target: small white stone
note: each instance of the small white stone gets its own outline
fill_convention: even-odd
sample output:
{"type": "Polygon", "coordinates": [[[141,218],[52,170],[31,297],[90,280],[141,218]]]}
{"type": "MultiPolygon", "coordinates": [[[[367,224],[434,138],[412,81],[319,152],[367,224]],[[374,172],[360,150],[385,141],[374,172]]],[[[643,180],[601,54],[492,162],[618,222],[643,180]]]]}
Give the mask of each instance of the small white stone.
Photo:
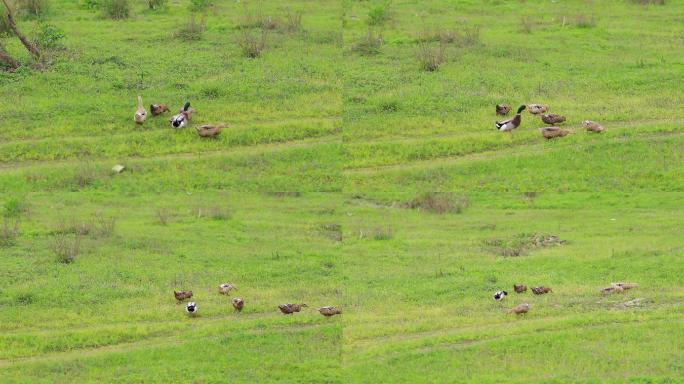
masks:
{"type": "Polygon", "coordinates": [[[113,172],[118,174],[124,171],[126,167],[124,165],[116,164],[112,169],[113,172]]]}

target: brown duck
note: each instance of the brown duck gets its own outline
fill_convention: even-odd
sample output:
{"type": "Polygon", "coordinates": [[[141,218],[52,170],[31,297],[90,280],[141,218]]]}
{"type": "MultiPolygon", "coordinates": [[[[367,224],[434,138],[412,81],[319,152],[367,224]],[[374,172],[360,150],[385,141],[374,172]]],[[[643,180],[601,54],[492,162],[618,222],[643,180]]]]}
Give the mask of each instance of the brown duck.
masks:
{"type": "Polygon", "coordinates": [[[605,295],[607,294],[618,293],[622,293],[624,292],[624,288],[620,286],[616,285],[612,285],[609,287],[604,288],[600,291],[605,295]]]}
{"type": "Polygon", "coordinates": [[[544,105],[536,104],[528,104],[527,106],[527,110],[532,114],[542,114],[548,112],[548,106],[544,105]]]}
{"type": "Polygon", "coordinates": [[[341,309],[331,306],[326,306],[318,309],[319,313],[326,317],[329,317],[340,314],[342,313],[341,309]]]}
{"type": "Polygon", "coordinates": [[[225,126],[224,124],[220,124],[216,125],[204,125],[197,127],[196,128],[197,132],[200,137],[205,137],[214,138],[220,135],[221,131],[225,126]]]}
{"type": "Polygon", "coordinates": [[[523,303],[513,308],[508,312],[510,313],[514,313],[517,315],[519,315],[524,314],[528,312],[530,308],[530,305],[527,303],[523,303]]]}
{"type": "Polygon", "coordinates": [[[307,305],[303,303],[301,304],[283,304],[279,305],[279,307],[280,311],[284,314],[292,314],[295,312],[300,312],[303,307],[307,307],[307,305]]]}
{"type": "Polygon", "coordinates": [[[556,114],[541,114],[541,119],[544,123],[549,124],[556,124],[564,122],[566,120],[565,116],[560,115],[556,114]]]}
{"type": "Polygon", "coordinates": [[[545,294],[551,292],[553,292],[551,288],[542,286],[538,286],[540,287],[534,287],[532,288],[532,292],[536,295],[540,295],[545,294]]]}
{"type": "Polygon", "coordinates": [[[594,121],[586,120],[582,122],[582,127],[586,129],[587,131],[591,132],[600,133],[604,131],[604,127],[600,124],[594,121]]]}
{"type": "Polygon", "coordinates": [[[514,291],[517,293],[522,293],[527,291],[527,286],[522,284],[514,284],[514,291]]]}
{"type": "Polygon", "coordinates": [[[175,291],[174,289],[174,295],[177,301],[178,301],[177,304],[180,304],[181,301],[188,299],[193,297],[193,292],[191,291],[175,291]]]}
{"type": "Polygon", "coordinates": [[[621,283],[611,283],[611,286],[618,286],[626,290],[638,287],[638,284],[634,283],[625,283],[619,282],[621,283]]]}
{"type": "Polygon", "coordinates": [[[170,111],[169,107],[165,104],[151,104],[150,107],[150,111],[152,115],[153,116],[157,116],[162,114],[162,113],[170,111]]]}
{"type": "Polygon", "coordinates": [[[544,138],[548,140],[552,139],[566,136],[572,132],[568,130],[558,127],[543,127],[545,128],[540,128],[540,131],[544,138]]]}
{"type": "Polygon", "coordinates": [[[496,114],[498,115],[502,115],[502,116],[506,115],[510,112],[511,108],[511,106],[507,104],[497,104],[496,107],[496,114]]]}
{"type": "Polygon", "coordinates": [[[219,285],[219,293],[222,294],[227,294],[232,290],[238,290],[236,286],[234,284],[228,283],[223,283],[219,285]]]}
{"type": "Polygon", "coordinates": [[[232,304],[236,311],[241,312],[244,306],[244,300],[241,298],[237,297],[232,299],[232,304]]]}

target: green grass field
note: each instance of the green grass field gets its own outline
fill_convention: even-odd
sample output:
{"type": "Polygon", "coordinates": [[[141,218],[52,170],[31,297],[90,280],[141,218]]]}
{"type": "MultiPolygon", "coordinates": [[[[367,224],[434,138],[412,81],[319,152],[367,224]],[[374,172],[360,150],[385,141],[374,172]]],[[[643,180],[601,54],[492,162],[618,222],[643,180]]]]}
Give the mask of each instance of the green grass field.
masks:
{"type": "Polygon", "coordinates": [[[33,39],[46,23],[64,32],[59,47],[46,50],[47,69],[38,72],[16,38],[0,34],[0,43],[24,65],[17,71],[0,73],[0,383],[370,383],[684,383],[684,119],[684,1],[671,0],[662,5],[623,0],[591,1],[413,1],[217,1],[199,12],[188,10],[203,1],[168,0],[164,8],[151,11],[143,0],[130,0],[131,15],[122,21],[106,18],[97,1],[49,0],[41,17],[17,13],[18,25],[33,39]],[[525,111],[522,125],[511,134],[494,130],[496,104],[544,103],[565,116],[573,134],[557,140],[545,141],[537,130],[545,124],[525,111]],[[198,138],[193,128],[171,130],[167,114],[138,125],[132,121],[138,94],[146,105],[164,101],[174,112],[188,99],[198,111],[191,125],[225,122],[228,126],[216,140],[198,138]],[[200,314],[191,319],[173,297],[173,289],[192,289],[200,314]],[[259,37],[264,30],[266,45],[258,58],[245,57],[239,42],[247,36],[259,37]],[[207,23],[199,39],[187,41],[178,34],[192,16],[207,23]],[[418,56],[442,51],[445,59],[436,71],[424,71],[418,56]],[[512,293],[513,283],[552,286],[552,294],[512,293]],[[601,289],[618,280],[640,284],[622,294],[601,295],[601,289]],[[280,314],[278,304],[302,301],[310,306],[292,317],[280,314]],[[606,126],[603,134],[589,134],[579,127],[588,118],[606,126]],[[326,319],[315,311],[326,304],[341,307],[344,314],[326,319]],[[217,294],[220,282],[234,282],[240,289],[229,297],[217,294]],[[229,302],[234,295],[245,298],[245,310],[236,314],[229,302]],[[521,317],[507,311],[525,301],[532,308],[521,317]],[[498,303],[491,296],[504,288],[510,294],[498,303]],[[538,242],[552,235],[561,239],[557,245],[538,242]],[[120,175],[110,171],[116,163],[127,167],[120,175]]]}

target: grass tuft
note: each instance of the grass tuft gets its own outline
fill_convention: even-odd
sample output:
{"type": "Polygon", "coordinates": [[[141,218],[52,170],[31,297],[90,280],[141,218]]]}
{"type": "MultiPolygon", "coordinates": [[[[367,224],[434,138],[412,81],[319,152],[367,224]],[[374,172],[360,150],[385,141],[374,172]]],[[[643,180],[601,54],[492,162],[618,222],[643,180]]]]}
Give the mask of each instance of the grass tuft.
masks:
{"type": "Polygon", "coordinates": [[[267,35],[266,31],[256,32],[246,29],[242,30],[238,38],[238,46],[240,47],[242,55],[245,57],[254,59],[260,57],[262,53],[266,47],[266,43],[267,35]]]}
{"type": "Polygon", "coordinates": [[[184,24],[176,31],[175,36],[180,39],[186,41],[192,41],[201,40],[201,39],[206,27],[206,20],[204,15],[198,20],[195,14],[193,12],[189,17],[188,21],[184,24]]]}
{"type": "Polygon", "coordinates": [[[446,60],[445,49],[443,44],[436,46],[432,46],[426,43],[421,43],[418,49],[417,54],[418,60],[422,69],[426,71],[431,72],[437,71],[440,67],[446,60]]]}
{"type": "Polygon", "coordinates": [[[131,14],[131,8],[129,0],[105,0],[102,4],[102,10],[105,17],[116,20],[120,20],[128,18],[131,14]]]}
{"type": "Polygon", "coordinates": [[[401,205],[405,208],[423,210],[433,213],[439,214],[452,213],[461,214],[469,205],[469,199],[464,196],[455,196],[454,194],[446,192],[428,192],[420,194],[408,202],[401,205]]]}
{"type": "Polygon", "coordinates": [[[362,55],[374,55],[379,54],[384,41],[381,32],[375,28],[369,27],[365,36],[361,39],[352,47],[352,51],[356,52],[362,55]]]}
{"type": "Polygon", "coordinates": [[[70,235],[65,233],[62,233],[55,236],[53,244],[53,252],[54,252],[58,262],[65,264],[73,263],[80,254],[81,250],[81,235],[79,234],[70,235]]]}
{"type": "Polygon", "coordinates": [[[18,236],[19,230],[19,218],[3,217],[2,226],[0,226],[0,247],[8,247],[12,246],[16,244],[16,240],[18,236]]]}

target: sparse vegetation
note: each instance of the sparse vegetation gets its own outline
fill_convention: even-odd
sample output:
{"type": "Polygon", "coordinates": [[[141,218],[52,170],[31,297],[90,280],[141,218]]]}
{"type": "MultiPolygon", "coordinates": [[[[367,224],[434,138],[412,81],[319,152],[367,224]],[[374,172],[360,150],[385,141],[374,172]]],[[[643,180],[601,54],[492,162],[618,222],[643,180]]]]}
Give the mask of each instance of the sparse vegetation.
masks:
{"type": "Polygon", "coordinates": [[[2,223],[0,227],[0,248],[5,247],[9,247],[15,245],[19,232],[19,224],[20,220],[16,217],[8,217],[4,216],[2,219],[2,223]]]}
{"type": "Polygon", "coordinates": [[[374,55],[380,53],[380,49],[383,44],[383,40],[382,33],[378,30],[369,26],[366,33],[363,38],[358,41],[354,46],[352,50],[363,55],[374,55]]]}
{"type": "Polygon", "coordinates": [[[199,40],[201,39],[206,27],[206,20],[203,15],[199,20],[194,13],[189,16],[188,21],[180,27],[176,33],[176,37],[188,41],[199,40]]]}
{"type": "Polygon", "coordinates": [[[429,192],[420,194],[413,199],[403,204],[404,208],[424,210],[429,212],[439,214],[452,213],[461,214],[469,205],[469,201],[467,197],[463,196],[457,196],[451,193],[443,192],[429,192]]]}
{"type": "Polygon", "coordinates": [[[131,8],[129,0],[102,0],[101,7],[105,16],[110,19],[119,20],[128,18],[131,14],[131,8]]]}
{"type": "Polygon", "coordinates": [[[53,250],[58,262],[65,264],[73,263],[80,254],[81,250],[81,235],[77,233],[72,235],[64,233],[59,233],[54,237],[53,250]]]}
{"type": "Polygon", "coordinates": [[[157,10],[162,9],[166,7],[166,0],[147,0],[149,10],[157,10]]]}
{"type": "Polygon", "coordinates": [[[424,43],[419,46],[418,50],[417,55],[421,68],[426,71],[431,72],[437,71],[440,67],[446,60],[445,48],[442,44],[435,46],[424,43]]]}
{"type": "Polygon", "coordinates": [[[238,44],[241,50],[243,56],[249,58],[259,58],[266,47],[266,42],[267,34],[264,30],[259,33],[248,30],[243,30],[240,35],[238,39],[238,44]]]}

